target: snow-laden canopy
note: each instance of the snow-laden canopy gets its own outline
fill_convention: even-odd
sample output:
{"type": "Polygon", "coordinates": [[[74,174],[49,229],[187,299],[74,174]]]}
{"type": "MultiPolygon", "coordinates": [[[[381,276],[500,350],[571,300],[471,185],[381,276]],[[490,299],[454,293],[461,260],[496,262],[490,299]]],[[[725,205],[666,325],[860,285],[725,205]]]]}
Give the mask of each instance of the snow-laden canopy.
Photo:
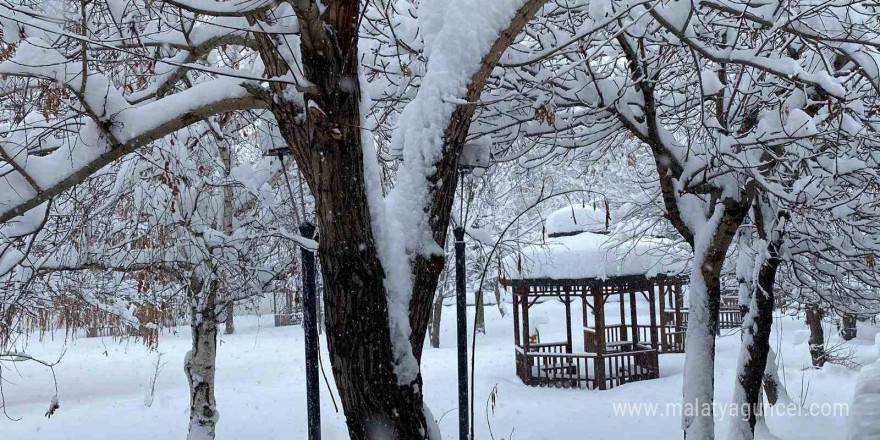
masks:
{"type": "Polygon", "coordinates": [[[503,262],[508,278],[516,280],[531,279],[606,279],[627,276],[640,276],[653,277],[659,275],[681,275],[686,269],[688,254],[672,240],[649,237],[622,242],[616,235],[605,235],[588,232],[583,232],[579,234],[546,239],[546,243],[527,246],[519,253],[507,257],[503,262]]]}
{"type": "Polygon", "coordinates": [[[545,227],[548,235],[552,237],[556,236],[571,235],[583,232],[589,232],[598,233],[607,231],[612,224],[612,213],[606,214],[606,211],[594,207],[588,204],[584,205],[579,204],[575,204],[558,209],[547,216],[545,227]],[[606,223],[606,215],[609,216],[606,223]]]}

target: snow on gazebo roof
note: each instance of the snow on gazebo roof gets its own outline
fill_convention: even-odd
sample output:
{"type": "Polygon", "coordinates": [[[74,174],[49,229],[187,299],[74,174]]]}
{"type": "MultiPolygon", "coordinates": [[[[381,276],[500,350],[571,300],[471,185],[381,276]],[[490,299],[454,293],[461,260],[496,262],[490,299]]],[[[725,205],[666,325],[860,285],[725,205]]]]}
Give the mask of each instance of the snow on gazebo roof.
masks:
{"type": "Polygon", "coordinates": [[[505,258],[503,263],[506,276],[513,280],[538,279],[606,279],[618,277],[643,275],[649,278],[659,275],[681,275],[686,268],[688,254],[681,249],[673,240],[652,237],[622,242],[613,235],[605,235],[588,232],[583,232],[576,235],[548,238],[545,244],[528,245],[518,253],[505,258]]]}
{"type": "Polygon", "coordinates": [[[545,226],[547,234],[551,236],[571,235],[583,232],[602,232],[607,231],[611,224],[611,214],[602,209],[598,209],[588,204],[573,204],[557,210],[548,215],[546,219],[545,226]]]}

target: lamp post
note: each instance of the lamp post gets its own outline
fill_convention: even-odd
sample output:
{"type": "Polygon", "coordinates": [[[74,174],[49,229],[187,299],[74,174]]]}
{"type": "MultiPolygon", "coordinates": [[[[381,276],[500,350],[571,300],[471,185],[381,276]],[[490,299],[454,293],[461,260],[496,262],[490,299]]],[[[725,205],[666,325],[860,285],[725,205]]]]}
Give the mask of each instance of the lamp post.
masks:
{"type": "MultiPolygon", "coordinates": [[[[456,291],[457,333],[457,354],[459,413],[459,440],[469,440],[469,403],[467,353],[467,324],[466,299],[465,242],[465,221],[466,213],[462,210],[460,214],[458,224],[453,230],[455,242],[456,291]]],[[[484,169],[488,167],[489,161],[489,145],[483,144],[470,143],[465,145],[459,160],[458,169],[462,192],[461,206],[465,204],[464,180],[467,173],[481,174],[484,169]]]]}
{"type": "MultiPolygon", "coordinates": [[[[306,386],[308,440],[321,440],[320,427],[319,361],[317,319],[316,278],[316,266],[315,251],[301,246],[302,275],[303,287],[303,321],[305,356],[306,386]]],[[[266,152],[265,156],[277,156],[281,162],[282,169],[292,204],[294,199],[289,180],[284,163],[284,156],[290,154],[290,149],[285,147],[272,149],[266,152]]],[[[308,221],[304,221],[299,227],[301,236],[308,239],[315,239],[316,226],[308,221]]]]}
{"type": "Polygon", "coordinates": [[[466,303],[465,243],[464,241],[465,229],[460,225],[454,228],[455,244],[456,288],[457,334],[458,389],[459,407],[459,440],[467,440],[469,431],[468,397],[467,358],[467,326],[466,303]]]}
{"type": "MultiPolygon", "coordinates": [[[[305,351],[308,424],[308,440],[320,440],[320,406],[318,365],[318,343],[316,285],[316,275],[315,252],[305,247],[301,247],[303,290],[303,320],[305,351]]],[[[299,228],[301,236],[313,240],[316,228],[311,222],[304,222],[299,228]]]]}

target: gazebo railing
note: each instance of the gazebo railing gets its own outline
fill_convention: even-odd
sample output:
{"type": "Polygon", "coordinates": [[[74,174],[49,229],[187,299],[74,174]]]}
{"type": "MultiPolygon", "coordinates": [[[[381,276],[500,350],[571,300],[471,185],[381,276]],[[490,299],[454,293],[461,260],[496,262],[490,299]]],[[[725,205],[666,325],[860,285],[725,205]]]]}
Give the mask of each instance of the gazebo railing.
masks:
{"type": "Polygon", "coordinates": [[[569,351],[567,342],[550,342],[546,343],[537,343],[529,345],[529,352],[546,353],[550,354],[555,353],[568,353],[569,351]]]}
{"type": "MultiPolygon", "coordinates": [[[[605,342],[618,342],[622,341],[627,342],[634,342],[632,331],[633,331],[633,326],[629,325],[606,325],[605,330],[605,342]],[[626,327],[626,335],[624,338],[622,328],[626,327]]],[[[651,331],[651,326],[639,324],[635,326],[638,333],[637,342],[645,345],[651,345],[654,341],[651,331]]]]}
{"type": "Polygon", "coordinates": [[[663,333],[663,337],[666,338],[666,351],[663,353],[684,353],[684,339],[686,331],[684,329],[676,331],[673,327],[672,329],[667,329],[663,333]]]}
{"type": "Polygon", "coordinates": [[[666,326],[670,328],[675,328],[676,317],[676,313],[680,313],[681,321],[678,326],[682,329],[685,329],[687,325],[689,314],[687,309],[682,309],[678,312],[668,310],[664,312],[665,318],[666,326]]]}
{"type": "MultiPolygon", "coordinates": [[[[739,328],[742,323],[742,312],[737,308],[721,308],[719,312],[719,329],[732,329],[739,328]]],[[[681,322],[678,326],[682,329],[686,329],[688,321],[689,315],[688,309],[683,309],[680,311],[681,315],[681,322]]],[[[675,311],[665,311],[667,326],[674,328],[675,316],[675,311]]]]}
{"type": "MultiPolygon", "coordinates": [[[[676,331],[674,326],[669,325],[661,331],[658,327],[656,338],[656,349],[661,353],[679,353],[684,352],[684,344],[686,328],[676,331]],[[665,345],[661,343],[662,338],[666,341],[665,345]]],[[[621,325],[606,326],[605,335],[605,339],[606,343],[618,345],[622,342],[633,342],[632,326],[626,325],[627,333],[626,338],[622,337],[621,325]]],[[[655,339],[652,334],[650,325],[642,325],[640,324],[636,326],[638,333],[638,338],[637,340],[640,345],[655,347],[655,339]]],[[[590,351],[595,350],[595,345],[587,345],[584,350],[590,351]]],[[[588,340],[586,333],[584,341],[588,340]]],[[[596,341],[594,336],[590,341],[596,341]]]]}
{"type": "MultiPolygon", "coordinates": [[[[545,387],[597,389],[609,389],[626,383],[657,378],[659,374],[657,351],[639,344],[630,344],[625,350],[614,353],[607,353],[601,356],[596,353],[562,353],[543,351],[526,351],[518,346],[516,351],[517,374],[526,385],[545,387]]],[[[561,344],[539,344],[547,346],[537,348],[543,350],[558,349],[561,344]]]]}
{"type": "Polygon", "coordinates": [[[719,315],[719,325],[720,329],[732,329],[741,327],[743,317],[741,311],[737,308],[721,308],[719,315]]]}

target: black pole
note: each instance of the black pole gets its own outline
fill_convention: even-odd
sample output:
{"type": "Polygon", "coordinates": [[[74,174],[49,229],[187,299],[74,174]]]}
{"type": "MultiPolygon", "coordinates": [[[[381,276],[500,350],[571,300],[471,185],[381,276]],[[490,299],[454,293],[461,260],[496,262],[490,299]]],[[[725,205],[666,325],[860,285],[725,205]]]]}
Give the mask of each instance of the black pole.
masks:
{"type": "Polygon", "coordinates": [[[456,288],[457,334],[458,368],[459,420],[459,440],[467,440],[469,431],[467,359],[467,324],[466,305],[465,248],[464,238],[465,232],[464,227],[457,227],[453,230],[455,238],[456,288]]]}
{"type": "MultiPolygon", "coordinates": [[[[308,440],[317,440],[321,439],[320,428],[320,417],[318,339],[316,314],[317,310],[316,289],[316,275],[315,252],[309,249],[301,247],[303,288],[303,319],[305,354],[308,435],[308,440]]],[[[315,225],[309,222],[304,222],[299,228],[301,236],[313,240],[316,229],[315,225]]]]}

